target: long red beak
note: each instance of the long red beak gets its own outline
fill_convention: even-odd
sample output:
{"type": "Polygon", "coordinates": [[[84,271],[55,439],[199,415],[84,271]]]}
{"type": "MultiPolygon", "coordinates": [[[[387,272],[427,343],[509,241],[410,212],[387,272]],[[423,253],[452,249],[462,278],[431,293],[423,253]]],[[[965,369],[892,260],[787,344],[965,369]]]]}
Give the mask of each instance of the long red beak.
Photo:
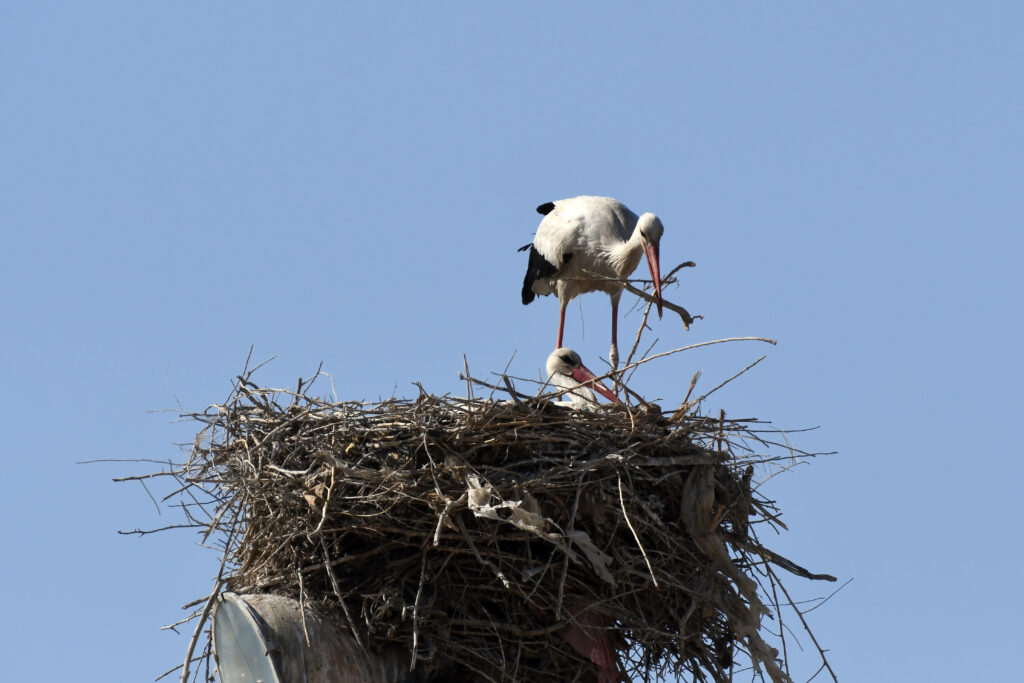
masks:
{"type": "Polygon", "coordinates": [[[644,245],[644,248],[654,286],[655,296],[657,304],[659,318],[661,318],[663,313],[661,289],[659,253],[660,249],[658,245],[652,245],[648,243],[644,245]]]}
{"type": "Polygon", "coordinates": [[[604,385],[600,382],[596,381],[596,377],[585,365],[581,365],[573,369],[572,376],[579,382],[593,389],[612,402],[621,403],[617,396],[604,385]]]}

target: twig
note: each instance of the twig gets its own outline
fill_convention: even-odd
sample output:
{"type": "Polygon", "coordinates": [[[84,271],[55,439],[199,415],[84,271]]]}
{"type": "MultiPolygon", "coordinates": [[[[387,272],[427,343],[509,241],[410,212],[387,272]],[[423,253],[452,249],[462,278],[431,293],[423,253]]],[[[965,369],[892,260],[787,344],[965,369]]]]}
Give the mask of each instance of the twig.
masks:
{"type": "Polygon", "coordinates": [[[805,615],[817,609],[822,606],[838,593],[851,583],[853,579],[848,579],[840,585],[827,596],[812,607],[804,611],[805,615]]]}
{"type": "Polygon", "coordinates": [[[778,579],[771,567],[766,567],[767,571],[772,578],[783,592],[789,602],[789,604],[798,616],[806,631],[817,649],[822,660],[823,665],[829,672],[834,682],[838,683],[837,676],[828,661],[824,650],[818,642],[812,631],[807,623],[801,610],[797,607],[784,585],[778,579]]]}
{"type": "MultiPolygon", "coordinates": [[[[486,382],[460,373],[459,375],[459,379],[464,380],[492,389],[507,391],[515,398],[524,399],[530,399],[535,397],[531,395],[522,393],[513,389],[510,389],[492,384],[486,382]]],[[[508,376],[502,376],[506,378],[508,376]]]]}
{"type": "Polygon", "coordinates": [[[813,573],[788,559],[751,541],[746,541],[730,536],[729,540],[737,547],[760,556],[766,561],[779,567],[797,576],[810,580],[820,580],[834,582],[838,579],[830,574],[813,573]]]}
{"type": "Polygon", "coordinates": [[[414,601],[413,610],[412,643],[412,653],[410,659],[410,664],[409,671],[414,671],[417,661],[419,626],[419,606],[426,575],[427,562],[428,544],[423,545],[421,568],[418,587],[414,601]]]}
{"type": "Polygon", "coordinates": [[[467,399],[473,399],[472,386],[469,377],[470,377],[470,373],[468,369],[468,362],[467,358],[465,354],[463,354],[464,370],[464,374],[460,374],[460,378],[464,376],[466,381],[467,399]]]}
{"type": "Polygon", "coordinates": [[[332,589],[338,600],[355,641],[360,647],[364,647],[363,643],[345,601],[338,584],[337,579],[333,571],[326,543],[322,535],[320,537],[321,547],[324,554],[324,566],[332,586],[332,589]]]}
{"type": "Polygon", "coordinates": [[[692,405],[696,405],[696,402],[690,403],[690,397],[702,373],[699,369],[692,375],[690,383],[685,396],[679,407],[672,416],[671,420],[676,422],[687,416],[689,410],[692,405]]]}
{"type": "MultiPolygon", "coordinates": [[[[649,302],[656,303],[659,301],[654,296],[634,286],[626,279],[602,276],[583,269],[582,272],[586,277],[585,279],[616,282],[620,284],[629,292],[649,302]]],[[[686,309],[667,300],[662,297],[661,301],[662,307],[679,314],[683,322],[685,329],[689,330],[690,325],[697,319],[702,319],[703,315],[692,316],[686,309]]]]}
{"type": "MultiPolygon", "coordinates": [[[[703,394],[695,400],[695,403],[700,403],[716,391],[730,382],[736,379],[754,367],[766,358],[766,354],[762,356],[748,365],[740,371],[720,383],[710,390],[703,394]]],[[[689,392],[686,397],[689,398],[689,392]]]]}
{"type": "Polygon", "coordinates": [[[483,557],[470,536],[463,522],[460,518],[456,517],[456,521],[459,528],[470,549],[480,564],[489,567],[493,571],[495,575],[502,583],[506,589],[511,588],[511,583],[504,573],[492,562],[483,557]]]}
{"type": "Polygon", "coordinates": [[[457,499],[448,499],[445,504],[444,508],[439,516],[432,540],[434,546],[439,546],[441,530],[445,521],[449,518],[450,512],[454,506],[465,502],[467,498],[465,493],[457,499]]]}
{"type": "Polygon", "coordinates": [[[301,571],[296,568],[296,573],[299,586],[299,608],[302,628],[307,647],[311,647],[310,637],[307,628],[305,614],[306,610],[305,605],[305,589],[301,571]]]}
{"type": "Polygon", "coordinates": [[[328,516],[328,509],[335,484],[335,478],[336,468],[330,468],[330,475],[331,479],[330,484],[327,488],[327,492],[322,504],[321,520],[312,534],[319,534],[328,516]]]}
{"type": "Polygon", "coordinates": [[[647,327],[647,321],[653,305],[653,302],[648,302],[642,318],[641,323],[638,328],[634,341],[625,363],[627,366],[631,363],[640,342],[643,332],[647,327]]]}
{"type": "MultiPolygon", "coordinates": [[[[513,353],[503,370],[501,374],[501,377],[507,389],[511,389],[512,387],[510,382],[506,374],[509,368],[515,357],[515,353],[513,353]]],[[[511,395],[514,402],[518,402],[514,395],[511,395]]],[[[489,399],[493,399],[493,389],[489,398],[489,399]]],[[[467,370],[468,375],[468,367],[467,370]]]]}
{"type": "Polygon", "coordinates": [[[618,489],[620,505],[627,525],[632,533],[637,544],[640,549],[656,589],[658,586],[658,582],[646,552],[641,543],[636,531],[631,523],[625,507],[622,489],[622,485],[621,476],[618,476],[618,489]]]}
{"type": "Polygon", "coordinates": [[[180,679],[181,683],[188,683],[188,678],[190,671],[190,664],[192,660],[192,656],[200,634],[213,605],[219,594],[224,581],[219,575],[214,588],[210,594],[202,611],[196,626],[191,637],[187,648],[185,660],[182,666],[182,673],[180,679]]]}
{"type": "MultiPolygon", "coordinates": [[[[569,520],[565,530],[566,535],[573,531],[580,498],[582,491],[582,482],[585,472],[581,472],[577,477],[576,490],[573,503],[570,511],[569,520]]],[[[569,553],[563,553],[563,564],[561,578],[558,585],[558,592],[555,613],[555,618],[560,620],[563,601],[566,576],[568,569],[569,557],[569,553]]]]}

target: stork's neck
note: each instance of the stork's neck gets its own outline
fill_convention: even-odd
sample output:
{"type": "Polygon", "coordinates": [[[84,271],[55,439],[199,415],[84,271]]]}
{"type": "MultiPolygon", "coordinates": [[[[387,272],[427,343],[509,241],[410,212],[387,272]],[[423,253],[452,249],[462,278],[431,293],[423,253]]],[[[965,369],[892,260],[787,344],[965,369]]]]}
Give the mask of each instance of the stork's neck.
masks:
{"type": "Polygon", "coordinates": [[[579,383],[573,378],[560,371],[549,371],[549,380],[558,390],[571,390],[579,386],[579,383]]]}
{"type": "Polygon", "coordinates": [[[635,270],[644,252],[643,243],[639,226],[633,230],[630,239],[612,246],[608,251],[609,261],[619,277],[626,277],[635,270]]]}
{"type": "Polygon", "coordinates": [[[560,372],[556,372],[551,377],[551,383],[560,390],[567,392],[561,396],[560,404],[569,405],[577,409],[583,409],[588,408],[597,404],[597,398],[593,391],[589,388],[582,385],[575,378],[566,375],[560,372]]]}

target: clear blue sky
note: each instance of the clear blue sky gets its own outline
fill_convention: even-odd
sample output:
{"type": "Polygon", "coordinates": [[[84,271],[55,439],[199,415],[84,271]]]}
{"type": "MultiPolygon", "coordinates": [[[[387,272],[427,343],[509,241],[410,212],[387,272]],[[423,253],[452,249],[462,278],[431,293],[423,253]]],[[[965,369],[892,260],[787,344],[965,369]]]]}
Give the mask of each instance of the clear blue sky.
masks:
{"type": "MultiPolygon", "coordinates": [[[[384,8],[342,8],[336,3],[7,3],[0,4],[0,191],[4,466],[0,486],[6,559],[0,565],[6,613],[0,638],[8,680],[146,681],[181,661],[188,637],[157,630],[181,616],[179,605],[208,592],[217,561],[188,533],[122,538],[116,530],[176,523],[174,510],[158,512],[142,488],[109,482],[145,466],[74,464],[96,458],[175,458],[194,429],[157,409],[200,408],[223,399],[251,344],[258,358],[278,356],[258,377],[288,387],[323,361],[343,399],[414,393],[414,380],[437,392],[458,391],[463,353],[478,376],[504,368],[535,377],[553,344],[558,307],[550,297],[523,308],[518,296],[538,203],[578,194],[608,194],[664,220],[664,269],[689,258],[698,263],[667,296],[706,317],[687,332],[670,316],[655,325],[663,348],[737,334],[775,337],[779,347],[737,344],[687,352],[635,377],[634,388],[674,404],[697,368],[707,389],[767,351],[763,365],[710,399],[706,409],[772,420],[781,427],[821,426],[795,443],[807,449],[840,451],[767,484],[791,529],[774,546],[801,564],[854,582],[810,616],[842,681],[1011,681],[1024,602],[1017,587],[1022,467],[1015,425],[1019,423],[1024,149],[1024,11],[1017,3],[649,3],[410,3],[384,8]]],[[[594,368],[608,348],[607,298],[595,295],[570,308],[566,338],[594,368]]],[[[792,660],[801,681],[817,666],[811,643],[792,660]]],[[[794,594],[809,599],[830,589],[793,580],[794,594]]]]}

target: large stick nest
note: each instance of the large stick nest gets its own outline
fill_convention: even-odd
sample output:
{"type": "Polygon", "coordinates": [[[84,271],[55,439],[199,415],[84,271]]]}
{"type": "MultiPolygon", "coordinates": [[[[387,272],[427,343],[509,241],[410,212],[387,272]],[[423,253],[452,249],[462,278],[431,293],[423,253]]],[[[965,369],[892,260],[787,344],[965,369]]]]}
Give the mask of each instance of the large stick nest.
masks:
{"type": "Polygon", "coordinates": [[[327,401],[310,395],[301,380],[297,391],[260,388],[245,373],[225,403],[189,416],[204,423],[187,463],[171,473],[183,484],[177,495],[192,521],[219,542],[225,554],[216,590],[287,595],[334,619],[363,645],[375,649],[397,644],[414,653],[422,680],[592,680],[597,667],[568,644],[565,636],[573,626],[609,639],[627,676],[648,681],[685,674],[694,680],[730,681],[738,657],[774,681],[789,681],[788,671],[761,620],[779,618],[774,566],[808,578],[820,578],[764,548],[754,533],[760,524],[778,526],[778,510],[751,486],[754,467],[779,459],[770,446],[771,431],[755,422],[701,416],[695,404],[665,414],[651,406],[578,412],[554,405],[544,398],[502,401],[420,395],[415,399],[372,403],[327,401]]]}

